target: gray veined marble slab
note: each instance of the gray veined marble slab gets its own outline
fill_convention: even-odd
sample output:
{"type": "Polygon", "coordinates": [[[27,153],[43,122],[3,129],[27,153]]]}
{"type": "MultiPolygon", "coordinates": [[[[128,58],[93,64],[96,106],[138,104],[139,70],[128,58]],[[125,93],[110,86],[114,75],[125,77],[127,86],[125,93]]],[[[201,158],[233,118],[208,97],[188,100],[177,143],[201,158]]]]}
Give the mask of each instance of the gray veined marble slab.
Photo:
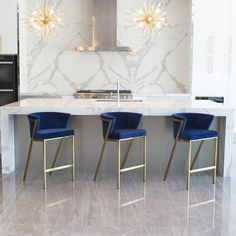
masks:
{"type": "Polygon", "coordinates": [[[190,67],[189,62],[191,35],[190,29],[191,15],[191,1],[185,0],[166,0],[160,1],[164,4],[168,14],[168,27],[164,28],[159,36],[150,38],[143,36],[138,27],[130,27],[133,17],[132,12],[143,7],[143,0],[117,0],[117,39],[118,46],[126,45],[132,47],[132,52],[127,53],[123,52],[96,52],[92,53],[80,52],[76,52],[75,49],[78,45],[89,46],[92,44],[92,30],[93,0],[55,0],[55,10],[64,14],[63,21],[65,27],[56,29],[47,39],[39,38],[37,32],[30,32],[25,29],[25,12],[31,11],[38,2],[38,0],[19,1],[20,24],[21,28],[20,39],[21,58],[21,92],[44,93],[72,94],[79,89],[113,89],[118,78],[122,88],[128,88],[137,93],[147,92],[148,93],[188,93],[190,90],[189,69],[190,67]]]}

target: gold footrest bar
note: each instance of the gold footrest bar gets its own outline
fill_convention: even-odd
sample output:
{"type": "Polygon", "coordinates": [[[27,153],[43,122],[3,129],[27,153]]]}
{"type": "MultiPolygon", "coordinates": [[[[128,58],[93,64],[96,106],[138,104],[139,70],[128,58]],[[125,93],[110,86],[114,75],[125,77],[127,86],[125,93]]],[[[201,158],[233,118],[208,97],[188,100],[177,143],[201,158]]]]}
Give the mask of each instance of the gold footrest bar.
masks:
{"type": "Polygon", "coordinates": [[[144,164],[135,166],[132,167],[124,168],[120,170],[121,173],[124,172],[137,169],[142,168],[146,167],[145,166],[144,164]]]}
{"type": "Polygon", "coordinates": [[[200,168],[198,169],[190,170],[190,173],[194,173],[206,171],[216,169],[216,166],[212,166],[210,167],[200,168]]]}
{"type": "Polygon", "coordinates": [[[53,171],[61,170],[64,169],[73,167],[73,164],[70,164],[62,166],[46,169],[45,172],[47,173],[53,171]]]}

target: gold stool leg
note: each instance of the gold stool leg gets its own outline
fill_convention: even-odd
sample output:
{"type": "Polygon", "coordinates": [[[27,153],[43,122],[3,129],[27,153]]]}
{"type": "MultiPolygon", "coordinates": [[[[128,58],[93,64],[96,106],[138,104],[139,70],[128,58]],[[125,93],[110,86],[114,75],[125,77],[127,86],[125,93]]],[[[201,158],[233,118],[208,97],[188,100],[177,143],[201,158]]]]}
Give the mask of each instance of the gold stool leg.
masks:
{"type": "Polygon", "coordinates": [[[188,154],[187,169],[187,184],[186,187],[188,191],[190,187],[190,172],[191,158],[191,141],[189,141],[188,144],[188,154]]]}
{"type": "Polygon", "coordinates": [[[33,140],[32,138],[30,143],[28,155],[25,167],[23,179],[23,182],[25,182],[28,170],[29,163],[31,156],[33,144],[33,140]]]}
{"type": "Polygon", "coordinates": [[[120,187],[120,168],[121,170],[120,163],[120,139],[117,143],[117,150],[118,148],[117,153],[117,165],[118,163],[117,168],[117,188],[119,191],[120,187]]]}
{"type": "Polygon", "coordinates": [[[143,162],[144,166],[143,173],[143,181],[146,182],[146,157],[147,159],[146,150],[147,152],[146,143],[146,137],[147,136],[143,137],[143,162]]]}
{"type": "Polygon", "coordinates": [[[72,166],[73,164],[72,169],[72,181],[76,180],[75,179],[75,143],[74,136],[72,136],[72,166]]]}
{"type": "MultiPolygon", "coordinates": [[[[54,168],[56,163],[58,159],[62,144],[64,139],[62,138],[59,142],[56,152],[53,162],[51,168],[54,168]]],[[[52,173],[52,172],[53,171],[49,172],[49,175],[53,174],[52,173]]]]}
{"type": "Polygon", "coordinates": [[[96,181],[97,176],[100,166],[103,156],[106,145],[106,142],[108,141],[104,141],[100,155],[99,160],[97,165],[96,170],[94,177],[94,181],[96,181]]]}
{"type": "Polygon", "coordinates": [[[192,170],[195,164],[195,163],[197,160],[200,152],[203,144],[204,142],[204,140],[201,141],[196,153],[192,162],[191,165],[190,169],[192,170]]]}
{"type": "Polygon", "coordinates": [[[45,190],[47,186],[46,179],[46,142],[47,141],[43,140],[43,181],[44,179],[43,184],[45,190]]]}
{"type": "Polygon", "coordinates": [[[163,181],[164,180],[165,181],[167,177],[168,172],[172,161],[175,150],[177,145],[178,139],[176,139],[174,143],[170,157],[168,163],[164,177],[163,181]]]}
{"type": "Polygon", "coordinates": [[[213,175],[213,184],[217,183],[216,182],[216,178],[217,168],[217,160],[218,146],[218,138],[215,139],[215,144],[213,145],[215,145],[214,160],[214,165],[215,167],[213,175]]]}
{"type": "Polygon", "coordinates": [[[121,169],[123,169],[124,166],[128,157],[130,150],[134,140],[132,138],[132,141],[131,139],[126,153],[121,165],[121,169]]]}

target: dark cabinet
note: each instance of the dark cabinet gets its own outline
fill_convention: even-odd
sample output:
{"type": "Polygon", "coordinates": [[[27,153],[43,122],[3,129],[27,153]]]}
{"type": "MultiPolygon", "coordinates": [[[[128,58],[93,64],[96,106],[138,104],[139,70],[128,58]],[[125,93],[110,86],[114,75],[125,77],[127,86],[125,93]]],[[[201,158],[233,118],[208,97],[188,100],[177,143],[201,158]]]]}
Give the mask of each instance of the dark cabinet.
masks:
{"type": "Polygon", "coordinates": [[[18,70],[17,55],[0,55],[0,106],[17,101],[18,99],[18,70]]]}

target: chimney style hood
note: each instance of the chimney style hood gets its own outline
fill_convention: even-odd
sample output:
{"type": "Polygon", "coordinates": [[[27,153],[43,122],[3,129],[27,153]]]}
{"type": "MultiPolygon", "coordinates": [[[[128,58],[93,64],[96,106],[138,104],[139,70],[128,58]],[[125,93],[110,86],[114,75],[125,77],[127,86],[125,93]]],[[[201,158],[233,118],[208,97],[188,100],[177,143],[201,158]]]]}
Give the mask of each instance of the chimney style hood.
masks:
{"type": "Polygon", "coordinates": [[[131,48],[127,46],[117,46],[117,0],[93,0],[93,6],[92,29],[92,45],[88,47],[78,46],[77,49],[79,51],[131,51],[131,48]]]}

